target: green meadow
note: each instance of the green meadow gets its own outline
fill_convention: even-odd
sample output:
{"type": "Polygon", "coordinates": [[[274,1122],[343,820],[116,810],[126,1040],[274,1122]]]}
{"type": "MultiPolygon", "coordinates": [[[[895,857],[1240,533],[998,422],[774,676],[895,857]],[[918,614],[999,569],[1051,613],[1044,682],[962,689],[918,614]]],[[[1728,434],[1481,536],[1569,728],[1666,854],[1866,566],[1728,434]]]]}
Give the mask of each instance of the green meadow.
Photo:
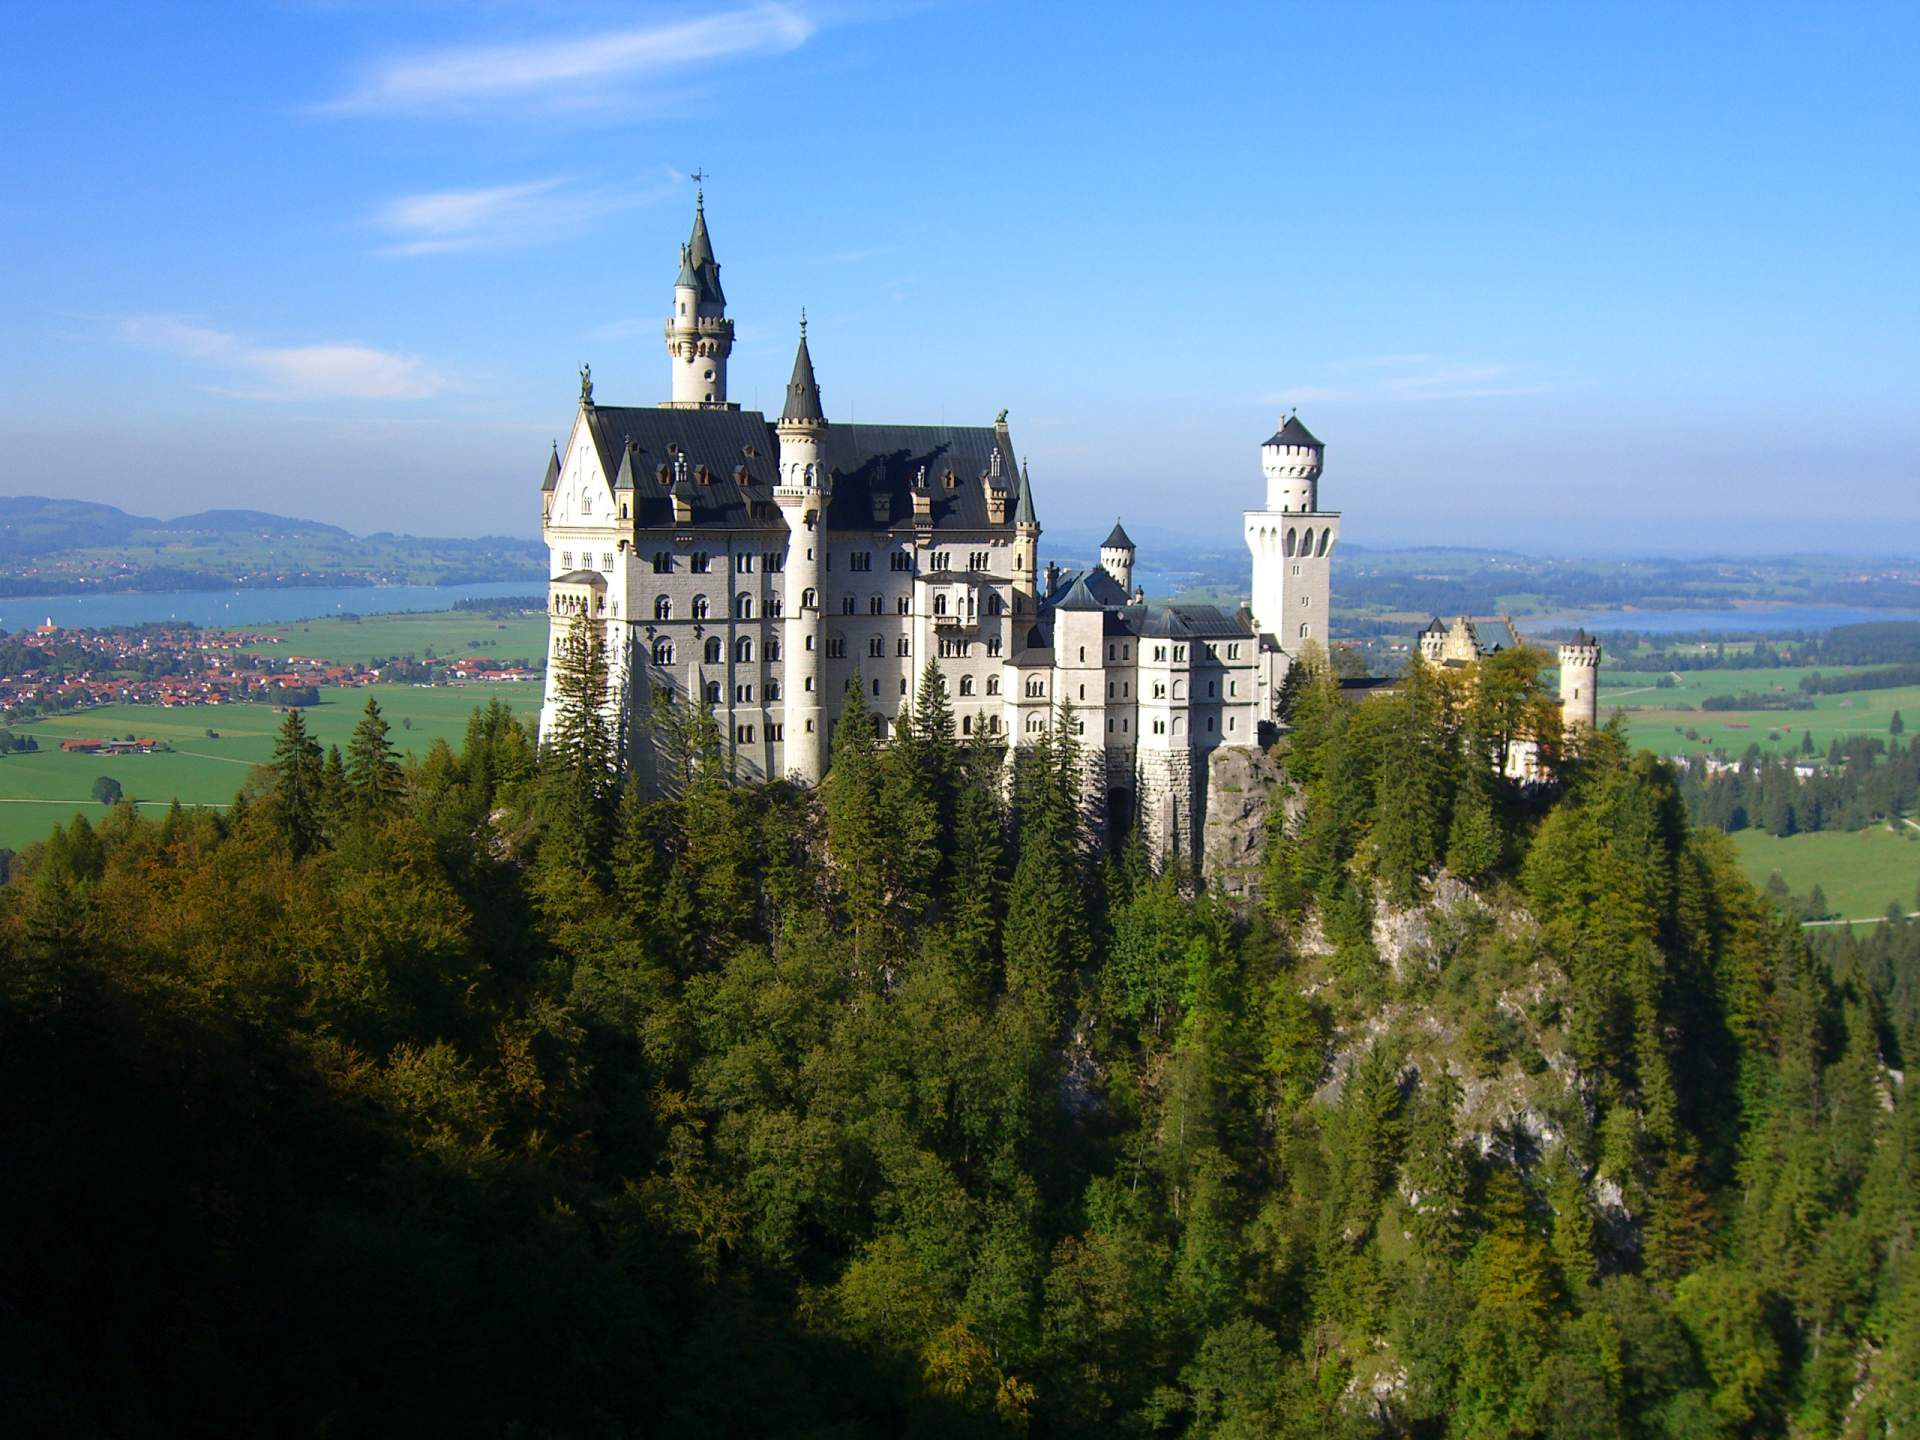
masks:
{"type": "MultiPolygon", "coordinates": [[[[78,809],[97,815],[101,807],[90,799],[93,783],[102,774],[118,780],[126,797],[145,806],[228,804],[253,767],[268,760],[284,714],[265,704],[230,704],[175,708],[120,704],[13,725],[14,733],[37,738],[39,752],[0,755],[0,846],[16,849],[43,836],[78,809]],[[60,742],[76,738],[119,738],[131,735],[161,739],[175,747],[172,753],[106,756],[61,752],[60,742]]],[[[537,682],[432,687],[401,685],[322,689],[320,704],[306,709],[306,723],[323,745],[344,745],[370,694],[379,700],[398,750],[420,755],[438,738],[458,746],[472,709],[497,698],[530,722],[537,716],[541,689],[537,682]]]]}
{"type": "MultiPolygon", "coordinates": [[[[1698,708],[1708,696],[1754,694],[1798,695],[1799,679],[1813,671],[1801,668],[1712,670],[1682,674],[1672,689],[1657,688],[1658,675],[1643,673],[1606,675],[1604,668],[1599,700],[1602,719],[1618,709],[1637,743],[1663,754],[1709,754],[1719,748],[1736,757],[1754,743],[1771,752],[1798,751],[1804,734],[1811,733],[1816,750],[1823,754],[1832,740],[1865,734],[1886,737],[1893,711],[1899,709],[1910,727],[1920,720],[1920,686],[1813,696],[1813,710],[1704,711],[1698,708]],[[1692,742],[1684,737],[1690,728],[1701,738],[1692,742]]],[[[1844,673],[1844,667],[1826,667],[1825,674],[1844,673]]]]}
{"type": "Polygon", "coordinates": [[[353,617],[330,617],[248,629],[250,633],[273,637],[280,643],[256,643],[243,647],[257,654],[279,656],[304,656],[338,664],[367,663],[396,656],[424,659],[429,650],[447,659],[472,654],[507,662],[521,659],[537,665],[545,654],[548,621],[543,612],[519,613],[498,617],[481,612],[449,611],[353,617]]]}
{"type": "Polygon", "coordinates": [[[1753,828],[1735,833],[1731,838],[1755,884],[1763,885],[1777,871],[1795,896],[1805,896],[1817,883],[1825,893],[1832,911],[1839,917],[1855,920],[1881,918],[1890,903],[1898,903],[1904,912],[1920,908],[1920,829],[1904,824],[1896,830],[1880,824],[1857,832],[1825,831],[1803,833],[1782,839],[1753,828]]]}

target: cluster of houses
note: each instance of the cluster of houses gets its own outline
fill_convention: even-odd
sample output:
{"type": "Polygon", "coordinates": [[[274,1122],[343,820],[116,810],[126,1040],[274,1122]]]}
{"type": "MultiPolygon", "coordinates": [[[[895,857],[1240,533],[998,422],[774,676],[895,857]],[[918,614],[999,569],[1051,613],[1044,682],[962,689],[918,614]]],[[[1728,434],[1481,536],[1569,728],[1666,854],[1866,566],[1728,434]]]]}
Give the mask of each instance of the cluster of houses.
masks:
{"type": "Polygon", "coordinates": [[[538,680],[538,671],[481,657],[441,658],[376,665],[343,664],[313,657],[261,655],[255,651],[284,643],[278,636],[240,632],[152,628],[133,630],[63,630],[50,622],[11,637],[14,643],[47,656],[44,664],[20,664],[0,678],[0,710],[11,712],[27,707],[63,711],[119,703],[150,704],[168,708],[242,702],[271,702],[305,688],[364,686],[385,681],[434,684],[538,680]]]}

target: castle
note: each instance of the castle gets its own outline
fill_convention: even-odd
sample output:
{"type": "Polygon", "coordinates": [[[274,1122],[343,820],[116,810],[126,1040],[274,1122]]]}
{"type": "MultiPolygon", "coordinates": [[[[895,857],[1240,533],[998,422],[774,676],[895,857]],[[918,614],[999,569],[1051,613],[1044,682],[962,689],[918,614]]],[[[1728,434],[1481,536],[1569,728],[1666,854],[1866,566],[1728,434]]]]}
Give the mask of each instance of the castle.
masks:
{"type": "MultiPolygon", "coordinates": [[[[939,664],[963,735],[982,730],[1016,747],[1053,725],[1056,707],[1070,703],[1099,797],[1139,808],[1157,847],[1193,851],[1210,752],[1259,746],[1272,737],[1282,680],[1305,646],[1327,639],[1331,561],[1341,517],[1319,504],[1323,446],[1296,417],[1286,417],[1260,450],[1266,505],[1244,515],[1254,574],[1250,606],[1231,614],[1209,605],[1149,605],[1133,579],[1135,545],[1117,522],[1092,568],[1077,573],[1037,561],[1041,528],[1028,468],[1018,460],[1005,411],[989,426],[858,424],[828,421],[802,323],[781,413],[773,421],[728,399],[727,363],[735,336],[700,195],[665,326],[671,399],[650,408],[599,405],[584,367],[577,413],[564,449],[556,445],[541,483],[542,531],[550,552],[551,655],[578,616],[604,629],[612,707],[624,722],[628,763],[649,779],[648,697],[661,690],[711,709],[738,775],[818,782],[827,767],[832,727],[850,677],[858,673],[883,740],[899,721],[928,658],[939,664]]],[[[541,730],[550,733],[557,699],[550,663],[541,730]]]]}

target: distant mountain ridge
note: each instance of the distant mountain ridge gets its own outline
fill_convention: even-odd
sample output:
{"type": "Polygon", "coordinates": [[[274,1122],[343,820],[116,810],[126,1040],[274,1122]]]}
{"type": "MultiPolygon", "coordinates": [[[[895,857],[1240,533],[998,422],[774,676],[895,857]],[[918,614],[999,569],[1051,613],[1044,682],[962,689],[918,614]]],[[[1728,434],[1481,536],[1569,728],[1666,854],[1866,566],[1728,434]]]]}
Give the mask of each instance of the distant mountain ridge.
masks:
{"type": "Polygon", "coordinates": [[[77,589],[207,589],[240,582],[257,585],[322,584],[462,583],[540,578],[546,571],[546,551],[537,539],[528,537],[423,537],[385,532],[360,537],[340,526],[245,508],[210,509],[169,519],[137,514],[103,502],[20,495],[0,497],[0,594],[64,593],[77,589]]]}

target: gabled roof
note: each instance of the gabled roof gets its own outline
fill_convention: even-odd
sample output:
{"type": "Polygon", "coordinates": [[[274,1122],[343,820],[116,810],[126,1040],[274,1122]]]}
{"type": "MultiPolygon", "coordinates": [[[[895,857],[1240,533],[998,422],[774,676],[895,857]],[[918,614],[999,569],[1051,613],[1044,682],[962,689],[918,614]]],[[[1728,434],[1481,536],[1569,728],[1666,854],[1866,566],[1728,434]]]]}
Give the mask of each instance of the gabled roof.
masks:
{"type": "Polygon", "coordinates": [[[807,343],[803,320],[802,328],[792,374],[787,388],[785,404],[780,417],[781,421],[820,421],[824,419],[818,387],[807,343]]]}
{"type": "Polygon", "coordinates": [[[1295,415],[1289,415],[1280,425],[1275,434],[1264,442],[1264,446],[1299,446],[1316,449],[1325,449],[1322,444],[1295,415]]]}
{"type": "Polygon", "coordinates": [[[1135,549],[1134,544],[1117,520],[1115,525],[1107,537],[1102,543],[1102,549],[1113,548],[1123,548],[1131,551],[1135,549]]]}
{"type": "Polygon", "coordinates": [[[1105,608],[1093,595],[1088,587],[1087,576],[1083,574],[1076,578],[1061,597],[1054,604],[1054,609],[1076,611],[1097,611],[1105,608]]]}
{"type": "Polygon", "coordinates": [[[607,583],[605,578],[599,571],[580,569],[576,569],[553,578],[550,583],[573,584],[581,584],[604,587],[607,583]]]}
{"type": "MultiPolygon", "coordinates": [[[[633,517],[640,528],[673,528],[671,497],[675,455],[685,455],[694,526],[785,530],[773,500],[780,443],[775,425],[760,412],[597,406],[585,417],[605,476],[630,475],[633,517]]],[[[857,532],[913,523],[913,482],[924,469],[931,504],[928,520],[934,530],[992,531],[987,501],[994,451],[1000,452],[1000,475],[1016,474],[1016,458],[1008,435],[989,426],[908,426],[837,424],[824,429],[823,458],[834,480],[826,521],[834,529],[857,532]],[[874,519],[876,492],[883,502],[880,521],[874,519]],[[956,478],[952,488],[944,483],[948,471],[956,478]]]]}

